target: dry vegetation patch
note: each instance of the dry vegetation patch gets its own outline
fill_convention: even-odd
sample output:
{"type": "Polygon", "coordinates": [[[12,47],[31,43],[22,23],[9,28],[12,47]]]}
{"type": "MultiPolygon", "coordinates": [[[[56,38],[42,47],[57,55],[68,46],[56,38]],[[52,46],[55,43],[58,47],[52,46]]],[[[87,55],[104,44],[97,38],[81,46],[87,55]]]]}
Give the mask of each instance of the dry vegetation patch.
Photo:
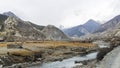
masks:
{"type": "MultiPolygon", "coordinates": [[[[23,49],[7,49],[7,44],[15,44],[15,42],[1,42],[0,45],[0,55],[4,55],[5,54],[6,55],[9,51],[11,54],[24,56],[28,55],[31,55],[36,52],[40,52],[43,47],[46,48],[50,48],[50,47],[54,48],[63,46],[68,47],[86,47],[84,48],[88,47],[92,47],[96,46],[91,43],[85,43],[77,42],[73,41],[75,42],[63,41],[27,41],[29,42],[24,42],[23,47],[23,49]]],[[[18,42],[16,43],[20,43],[22,42],[18,42]]]]}
{"type": "Polygon", "coordinates": [[[75,46],[88,47],[97,46],[91,43],[83,43],[79,42],[75,41],[77,42],[73,41],[75,42],[62,41],[43,41],[45,42],[41,41],[42,42],[38,41],[32,41],[34,42],[30,41],[29,42],[25,42],[25,45],[31,45],[44,47],[48,47],[52,46],[52,47],[65,46],[75,46]]]}
{"type": "Polygon", "coordinates": [[[23,49],[10,49],[9,52],[11,55],[22,56],[29,56],[33,54],[33,52],[23,49]]]}

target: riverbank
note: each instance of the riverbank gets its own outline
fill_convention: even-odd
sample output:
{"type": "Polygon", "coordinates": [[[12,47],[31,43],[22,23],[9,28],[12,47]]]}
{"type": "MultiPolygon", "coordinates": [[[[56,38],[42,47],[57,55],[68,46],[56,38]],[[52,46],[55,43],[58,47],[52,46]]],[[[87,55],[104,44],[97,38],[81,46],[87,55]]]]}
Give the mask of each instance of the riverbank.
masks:
{"type": "MultiPolygon", "coordinates": [[[[63,61],[63,59],[72,58],[74,56],[80,55],[84,55],[94,51],[96,51],[96,46],[90,43],[86,43],[74,42],[42,42],[38,41],[40,42],[36,41],[38,42],[27,42],[22,45],[22,47],[19,47],[21,48],[15,46],[11,48],[6,47],[8,46],[6,45],[10,43],[7,43],[5,46],[5,43],[1,43],[2,45],[1,44],[0,49],[1,53],[0,51],[1,66],[7,67],[10,66],[22,66],[26,67],[32,65],[30,66],[34,65],[48,62],[61,61],[63,61]],[[3,60],[4,59],[6,60],[3,60]]],[[[13,44],[12,42],[11,44],[13,44]]]]}
{"type": "Polygon", "coordinates": [[[77,65],[81,65],[83,63],[80,63],[84,61],[89,62],[87,61],[91,62],[90,61],[95,59],[97,54],[97,52],[93,52],[95,53],[90,53],[85,56],[80,56],[80,55],[72,57],[72,58],[65,59],[62,61],[57,61],[44,63],[40,65],[41,64],[33,66],[27,68],[71,68],[77,65]],[[81,61],[77,63],[76,62],[76,61],[81,61]]]}
{"type": "Polygon", "coordinates": [[[85,64],[78,65],[76,66],[72,68],[96,68],[97,63],[98,63],[96,59],[91,59],[93,60],[86,60],[86,64],[85,64]]]}
{"type": "Polygon", "coordinates": [[[112,44],[112,49],[110,48],[102,48],[100,49],[96,59],[95,60],[85,61],[88,62],[84,65],[78,65],[72,68],[120,68],[119,62],[120,58],[120,46],[118,45],[114,47],[112,44]]]}

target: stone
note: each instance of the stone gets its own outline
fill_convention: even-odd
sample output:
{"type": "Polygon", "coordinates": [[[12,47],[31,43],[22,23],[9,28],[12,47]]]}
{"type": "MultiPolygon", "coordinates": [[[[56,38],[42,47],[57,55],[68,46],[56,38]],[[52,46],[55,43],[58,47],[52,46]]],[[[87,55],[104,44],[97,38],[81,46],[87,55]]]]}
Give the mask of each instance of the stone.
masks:
{"type": "Polygon", "coordinates": [[[18,44],[8,44],[7,47],[9,49],[13,49],[11,48],[15,49],[13,48],[18,49],[22,49],[23,48],[22,45],[18,44]]]}

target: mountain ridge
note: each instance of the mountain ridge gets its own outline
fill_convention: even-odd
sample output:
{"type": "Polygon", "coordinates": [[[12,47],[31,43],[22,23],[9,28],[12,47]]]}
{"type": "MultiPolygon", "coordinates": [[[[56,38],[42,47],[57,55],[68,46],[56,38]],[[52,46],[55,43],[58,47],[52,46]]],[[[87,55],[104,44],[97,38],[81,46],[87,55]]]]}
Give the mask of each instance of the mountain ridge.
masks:
{"type": "Polygon", "coordinates": [[[97,29],[100,25],[101,24],[91,19],[89,20],[85,23],[86,24],[76,26],[63,30],[63,32],[69,36],[75,36],[76,34],[77,37],[87,34],[94,32],[95,29],[96,31],[96,27],[97,29]]]}
{"type": "Polygon", "coordinates": [[[0,26],[4,26],[1,32],[0,33],[1,34],[0,37],[3,36],[4,36],[4,41],[19,41],[24,39],[25,40],[66,40],[64,39],[69,40],[69,39],[64,33],[63,34],[61,30],[56,27],[52,28],[49,28],[48,31],[50,30],[51,30],[50,34],[49,32],[46,31],[46,33],[49,33],[49,34],[45,35],[45,32],[44,32],[41,31],[45,28],[47,29],[48,26],[45,26],[37,25],[33,23],[28,21],[24,21],[14,14],[15,13],[9,12],[10,14],[7,15],[7,13],[1,14],[2,18],[4,16],[8,17],[3,20],[5,21],[0,22],[3,24],[1,25],[0,26]],[[55,37],[51,39],[48,39],[49,35],[53,34],[52,33],[56,36],[55,37]],[[55,30],[57,34],[54,34],[55,30]],[[59,33],[62,33],[60,34],[59,35],[58,37],[58,32],[59,33]],[[58,38],[60,37],[66,37],[64,38],[58,38]]]}
{"type": "MultiPolygon", "coordinates": [[[[85,40],[93,41],[98,40],[111,41],[113,43],[120,40],[118,40],[120,37],[120,15],[118,15],[114,17],[105,23],[101,25],[101,28],[100,26],[99,30],[92,34],[88,34],[84,36],[82,36],[81,35],[80,40],[86,41],[85,40]]],[[[119,44],[119,42],[116,43],[119,44]]]]}
{"type": "Polygon", "coordinates": [[[101,27],[97,29],[94,33],[101,32],[102,32],[110,28],[112,29],[113,28],[120,22],[120,15],[118,15],[114,17],[105,23],[100,26],[101,27]]]}

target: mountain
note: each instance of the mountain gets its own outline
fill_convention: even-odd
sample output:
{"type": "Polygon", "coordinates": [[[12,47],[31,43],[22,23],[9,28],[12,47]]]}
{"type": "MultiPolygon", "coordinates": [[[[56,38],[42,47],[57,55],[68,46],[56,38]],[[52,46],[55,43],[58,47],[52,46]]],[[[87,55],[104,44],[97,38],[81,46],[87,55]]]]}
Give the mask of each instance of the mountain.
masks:
{"type": "MultiPolygon", "coordinates": [[[[115,17],[111,19],[107,22],[101,25],[99,29],[98,28],[96,32],[92,34],[88,34],[84,36],[82,36],[81,35],[80,40],[86,41],[84,40],[89,40],[93,41],[98,40],[105,40],[113,42],[112,43],[118,41],[120,42],[119,40],[120,36],[120,15],[119,15],[115,16],[115,17]]],[[[118,42],[117,42],[117,43],[118,43],[118,42]]],[[[119,44],[120,44],[120,43],[119,43],[119,44]]]]}
{"type": "Polygon", "coordinates": [[[86,24],[76,26],[71,28],[65,29],[63,30],[65,34],[67,34],[69,36],[79,36],[77,37],[87,34],[94,32],[98,27],[99,29],[100,23],[97,22],[91,19],[89,20],[85,23],[86,24]]]}
{"type": "Polygon", "coordinates": [[[120,15],[118,15],[116,16],[107,22],[101,25],[100,28],[98,28],[95,32],[95,33],[100,32],[102,32],[108,29],[113,29],[120,21],[120,15]]]}
{"type": "Polygon", "coordinates": [[[84,24],[83,23],[83,27],[87,30],[88,30],[88,32],[92,33],[93,32],[97,29],[95,28],[99,28],[100,27],[100,23],[97,22],[91,19],[89,21],[84,24]]]}
{"type": "Polygon", "coordinates": [[[61,30],[52,25],[49,25],[45,27],[42,31],[42,32],[46,37],[48,40],[62,40],[60,39],[65,40],[70,40],[61,30]]]}
{"type": "Polygon", "coordinates": [[[69,39],[63,32],[54,26],[50,27],[52,26],[45,26],[37,25],[33,23],[28,21],[24,21],[22,20],[13,13],[12,12],[8,12],[8,13],[1,14],[0,17],[0,27],[1,25],[0,37],[4,37],[4,39],[2,40],[7,41],[18,41],[33,40],[64,40],[69,39]]]}
{"type": "Polygon", "coordinates": [[[4,26],[4,22],[8,17],[8,16],[0,14],[0,31],[3,31],[4,26]]]}
{"type": "Polygon", "coordinates": [[[5,20],[4,24],[4,28],[5,36],[7,37],[6,40],[7,41],[13,41],[18,40],[22,40],[22,38],[28,40],[28,39],[31,40],[43,40],[45,37],[43,33],[37,28],[32,25],[31,22],[25,21],[23,21],[19,19],[17,19],[13,17],[9,17],[5,20]]]}
{"type": "Polygon", "coordinates": [[[5,15],[9,17],[14,17],[12,18],[21,19],[12,12],[10,11],[6,12],[4,12],[3,15],[5,15]]]}

